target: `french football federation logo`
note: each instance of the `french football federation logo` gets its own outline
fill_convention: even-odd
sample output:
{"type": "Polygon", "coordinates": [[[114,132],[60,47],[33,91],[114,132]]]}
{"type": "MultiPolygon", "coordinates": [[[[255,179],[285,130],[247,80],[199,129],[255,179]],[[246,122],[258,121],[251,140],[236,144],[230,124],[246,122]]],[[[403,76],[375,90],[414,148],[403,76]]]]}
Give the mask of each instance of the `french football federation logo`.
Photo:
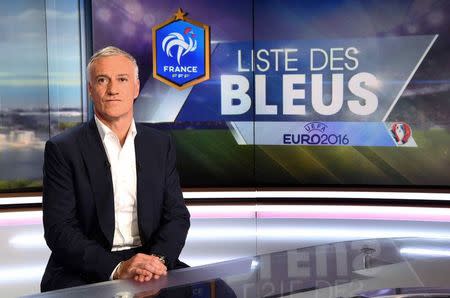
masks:
{"type": "Polygon", "coordinates": [[[185,17],[186,13],[180,8],[174,16],[168,20],[152,28],[153,68],[153,73],[154,77],[164,83],[181,90],[209,79],[210,77],[210,35],[209,26],[185,17]]]}

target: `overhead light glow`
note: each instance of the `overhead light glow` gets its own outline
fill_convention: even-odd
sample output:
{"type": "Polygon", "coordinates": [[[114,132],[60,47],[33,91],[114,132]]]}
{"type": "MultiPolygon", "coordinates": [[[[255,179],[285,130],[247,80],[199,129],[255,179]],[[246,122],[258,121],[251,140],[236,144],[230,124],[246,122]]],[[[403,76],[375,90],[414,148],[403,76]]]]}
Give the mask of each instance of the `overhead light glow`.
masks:
{"type": "Polygon", "coordinates": [[[40,265],[17,267],[9,265],[10,266],[4,266],[0,267],[0,284],[9,284],[15,282],[21,283],[26,280],[27,281],[39,280],[42,276],[45,268],[45,263],[40,265]]]}
{"type": "MultiPolygon", "coordinates": [[[[183,194],[184,198],[189,199],[205,199],[228,198],[233,198],[237,199],[242,198],[250,199],[267,198],[336,198],[379,199],[393,199],[422,200],[450,201],[450,193],[435,193],[413,192],[388,192],[366,191],[184,191],[183,194]]],[[[42,196],[35,196],[33,197],[5,197],[0,199],[0,205],[31,204],[42,203],[42,196]]]]}
{"type": "Polygon", "coordinates": [[[450,257],[450,250],[438,249],[425,248],[421,248],[405,247],[407,248],[402,248],[400,249],[400,253],[404,255],[417,255],[435,257],[450,257]]]}
{"type": "Polygon", "coordinates": [[[25,233],[17,235],[16,235],[9,239],[9,243],[12,247],[16,249],[41,248],[45,248],[47,247],[45,241],[43,234],[44,233],[25,233]]]}

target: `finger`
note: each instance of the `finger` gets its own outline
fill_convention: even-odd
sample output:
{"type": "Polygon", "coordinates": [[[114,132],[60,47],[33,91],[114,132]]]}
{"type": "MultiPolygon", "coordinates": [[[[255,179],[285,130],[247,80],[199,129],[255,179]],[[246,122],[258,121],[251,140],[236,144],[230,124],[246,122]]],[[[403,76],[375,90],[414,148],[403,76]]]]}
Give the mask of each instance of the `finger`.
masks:
{"type": "Polygon", "coordinates": [[[153,264],[146,264],[144,268],[149,271],[156,274],[161,275],[165,272],[166,272],[166,267],[164,266],[159,266],[152,263],[153,264]]]}
{"type": "Polygon", "coordinates": [[[148,255],[140,253],[133,257],[133,263],[134,263],[136,267],[141,267],[142,269],[144,265],[147,264],[151,265],[154,269],[148,267],[147,270],[157,273],[162,274],[163,271],[167,271],[167,267],[162,263],[158,257],[152,255],[148,255]]]}
{"type": "Polygon", "coordinates": [[[145,262],[137,263],[136,266],[137,267],[145,269],[149,271],[157,273],[158,272],[160,273],[164,271],[167,271],[167,267],[158,260],[160,259],[154,259],[149,262],[145,262]]]}
{"type": "Polygon", "coordinates": [[[143,254],[138,254],[123,263],[123,266],[121,272],[121,278],[134,278],[135,275],[147,275],[151,274],[151,272],[145,269],[145,265],[151,260],[151,257],[147,255],[143,254]]]}
{"type": "Polygon", "coordinates": [[[140,278],[143,277],[143,280],[146,281],[150,281],[153,277],[155,275],[151,274],[149,275],[135,275],[140,278]]]}
{"type": "Polygon", "coordinates": [[[149,268],[149,264],[140,263],[135,265],[137,266],[135,267],[133,267],[132,272],[133,274],[140,275],[142,274],[143,275],[153,274],[154,272],[152,271],[156,271],[150,266],[149,268]]]}
{"type": "Polygon", "coordinates": [[[149,271],[153,273],[157,273],[157,271],[158,271],[156,267],[149,263],[147,264],[145,264],[143,268],[148,271],[149,271]]]}
{"type": "Polygon", "coordinates": [[[162,263],[158,261],[158,267],[163,271],[167,271],[167,267],[162,263]]]}
{"type": "Polygon", "coordinates": [[[134,274],[137,275],[143,275],[145,276],[153,274],[149,271],[144,269],[138,268],[137,268],[134,270],[134,274]]]}

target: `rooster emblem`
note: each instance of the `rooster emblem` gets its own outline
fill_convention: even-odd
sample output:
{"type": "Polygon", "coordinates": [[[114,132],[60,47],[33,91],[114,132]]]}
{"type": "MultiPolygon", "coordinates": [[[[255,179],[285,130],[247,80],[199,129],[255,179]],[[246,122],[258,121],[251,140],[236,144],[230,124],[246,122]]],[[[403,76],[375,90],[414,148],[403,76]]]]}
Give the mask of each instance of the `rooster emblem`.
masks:
{"type": "Polygon", "coordinates": [[[176,54],[178,65],[181,65],[180,61],[181,57],[186,55],[187,53],[195,51],[197,48],[197,41],[194,39],[196,35],[194,33],[191,27],[187,27],[184,31],[184,35],[187,36],[187,41],[182,34],[175,32],[171,33],[163,39],[162,44],[162,48],[168,57],[173,57],[172,53],[171,51],[173,47],[178,47],[176,54]]]}

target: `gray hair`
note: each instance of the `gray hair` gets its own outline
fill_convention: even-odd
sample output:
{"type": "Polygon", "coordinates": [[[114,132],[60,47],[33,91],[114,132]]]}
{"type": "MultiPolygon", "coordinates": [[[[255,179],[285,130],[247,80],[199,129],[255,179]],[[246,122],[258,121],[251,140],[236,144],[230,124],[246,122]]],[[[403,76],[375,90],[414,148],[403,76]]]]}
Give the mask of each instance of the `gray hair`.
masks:
{"type": "Polygon", "coordinates": [[[94,53],[90,59],[90,60],[87,66],[88,76],[87,76],[89,81],[91,69],[93,63],[100,58],[104,57],[115,56],[123,56],[129,59],[133,64],[135,68],[135,75],[137,80],[139,77],[139,71],[137,63],[135,59],[132,55],[125,51],[113,46],[108,46],[106,47],[101,49],[94,53]]]}

